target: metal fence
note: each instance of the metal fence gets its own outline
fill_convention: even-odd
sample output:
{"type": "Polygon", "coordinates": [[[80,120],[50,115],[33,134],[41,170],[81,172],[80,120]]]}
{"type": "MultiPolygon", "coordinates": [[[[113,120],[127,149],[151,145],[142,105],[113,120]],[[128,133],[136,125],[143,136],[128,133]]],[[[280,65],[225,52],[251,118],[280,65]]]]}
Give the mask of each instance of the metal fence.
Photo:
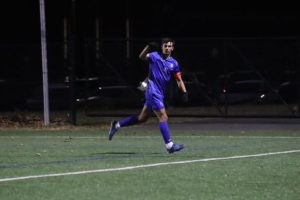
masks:
{"type": "MultiPolygon", "coordinates": [[[[299,80],[300,76],[299,67],[299,38],[175,38],[176,42],[174,55],[179,61],[189,93],[190,100],[188,104],[181,104],[175,83],[171,82],[167,95],[166,104],[171,114],[189,116],[241,116],[298,117],[299,111],[300,95],[299,80]]],[[[121,109],[134,108],[141,108],[143,104],[143,93],[136,88],[139,84],[148,74],[147,64],[138,59],[138,54],[148,42],[158,40],[158,38],[138,38],[127,40],[123,38],[104,38],[99,41],[88,38],[76,42],[76,55],[73,59],[75,64],[71,66],[70,57],[63,42],[52,43],[48,44],[48,60],[50,103],[50,110],[66,110],[67,113],[70,108],[70,66],[75,68],[75,83],[77,109],[84,109],[87,113],[100,114],[117,114],[121,109]]],[[[41,56],[39,44],[0,44],[0,88],[1,94],[0,107],[2,111],[27,110],[42,111],[42,87],[41,56]]]]}

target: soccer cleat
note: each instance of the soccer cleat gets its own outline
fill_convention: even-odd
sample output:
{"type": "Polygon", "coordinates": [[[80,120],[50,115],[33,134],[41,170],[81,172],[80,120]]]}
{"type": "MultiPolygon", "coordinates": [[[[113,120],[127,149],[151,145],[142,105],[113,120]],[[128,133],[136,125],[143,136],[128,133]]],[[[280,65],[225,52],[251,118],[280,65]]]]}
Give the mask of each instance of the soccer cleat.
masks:
{"type": "Polygon", "coordinates": [[[174,143],[172,147],[169,149],[166,150],[170,153],[170,154],[175,152],[178,151],[182,150],[184,147],[184,145],[182,144],[176,144],[174,143]]]}
{"type": "Polygon", "coordinates": [[[111,123],[111,127],[110,128],[108,138],[109,136],[109,140],[112,140],[112,138],[117,131],[118,129],[117,130],[116,125],[117,121],[112,121],[111,123]]]}

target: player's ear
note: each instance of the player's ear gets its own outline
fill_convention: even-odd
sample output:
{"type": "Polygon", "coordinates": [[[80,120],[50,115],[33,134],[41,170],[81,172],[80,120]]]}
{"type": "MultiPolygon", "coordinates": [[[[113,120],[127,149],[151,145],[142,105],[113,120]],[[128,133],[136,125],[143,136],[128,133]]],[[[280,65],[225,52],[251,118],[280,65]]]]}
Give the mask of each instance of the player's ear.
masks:
{"type": "Polygon", "coordinates": [[[174,51],[174,46],[172,46],[171,51],[174,51]]]}

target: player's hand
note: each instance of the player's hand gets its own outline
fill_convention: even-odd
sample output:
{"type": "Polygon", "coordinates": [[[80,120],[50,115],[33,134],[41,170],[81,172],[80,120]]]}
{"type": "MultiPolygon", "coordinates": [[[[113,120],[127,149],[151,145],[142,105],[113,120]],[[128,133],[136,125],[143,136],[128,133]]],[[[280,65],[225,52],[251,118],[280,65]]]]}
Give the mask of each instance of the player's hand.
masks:
{"type": "Polygon", "coordinates": [[[141,84],[136,88],[139,90],[143,92],[145,92],[147,88],[148,85],[147,82],[144,81],[139,83],[141,84]]]}
{"type": "Polygon", "coordinates": [[[182,94],[181,99],[183,103],[186,103],[184,104],[188,103],[188,94],[189,93],[185,92],[183,93],[182,94]]]}
{"type": "Polygon", "coordinates": [[[149,52],[158,51],[159,51],[159,44],[156,42],[151,42],[147,45],[149,46],[149,52]]]}

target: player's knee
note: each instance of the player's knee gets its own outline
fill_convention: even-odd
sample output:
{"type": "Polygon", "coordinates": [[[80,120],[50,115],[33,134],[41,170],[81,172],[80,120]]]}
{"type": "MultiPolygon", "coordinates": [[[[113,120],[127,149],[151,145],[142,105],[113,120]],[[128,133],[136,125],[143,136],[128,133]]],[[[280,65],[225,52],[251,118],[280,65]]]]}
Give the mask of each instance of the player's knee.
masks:
{"type": "Polygon", "coordinates": [[[138,121],[141,123],[143,123],[147,121],[148,120],[148,116],[142,115],[141,117],[141,114],[138,118],[138,121]]]}
{"type": "Polygon", "coordinates": [[[160,117],[160,121],[168,121],[168,116],[167,115],[163,115],[160,117]]]}
{"type": "Polygon", "coordinates": [[[149,119],[147,118],[142,118],[140,121],[140,123],[143,123],[147,121],[149,119]]]}

